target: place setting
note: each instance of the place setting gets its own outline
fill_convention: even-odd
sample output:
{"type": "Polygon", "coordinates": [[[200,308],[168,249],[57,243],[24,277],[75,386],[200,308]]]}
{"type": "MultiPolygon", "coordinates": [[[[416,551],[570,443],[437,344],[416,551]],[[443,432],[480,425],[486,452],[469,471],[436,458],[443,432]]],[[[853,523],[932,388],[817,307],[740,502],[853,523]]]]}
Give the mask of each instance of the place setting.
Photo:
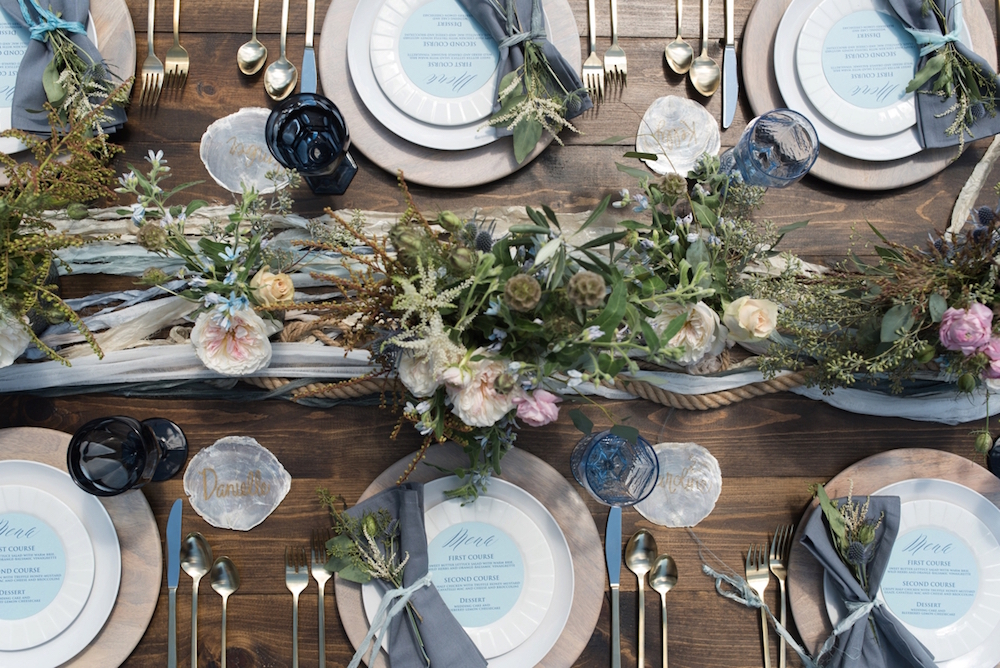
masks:
{"type": "Polygon", "coordinates": [[[989,21],[980,2],[956,4],[957,10],[948,14],[948,29],[940,28],[935,12],[922,12],[921,3],[904,0],[768,0],[756,3],[745,26],[743,45],[743,77],[748,100],[758,114],[783,105],[804,115],[814,125],[823,149],[812,174],[831,183],[868,190],[883,190],[913,184],[941,171],[957,157],[966,141],[996,133],[988,114],[980,115],[953,96],[937,96],[939,71],[933,68],[947,57],[996,69],[996,47],[989,21]],[[944,55],[950,43],[958,45],[951,55],[944,55]]]}

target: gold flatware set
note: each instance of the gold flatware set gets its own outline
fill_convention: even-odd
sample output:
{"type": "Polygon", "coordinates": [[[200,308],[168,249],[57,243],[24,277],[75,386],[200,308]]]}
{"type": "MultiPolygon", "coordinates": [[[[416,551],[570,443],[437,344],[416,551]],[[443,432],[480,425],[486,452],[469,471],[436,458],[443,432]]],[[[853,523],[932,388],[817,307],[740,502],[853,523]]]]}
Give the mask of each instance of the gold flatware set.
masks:
{"type": "MultiPolygon", "coordinates": [[[[783,525],[776,529],[769,549],[766,543],[751,545],[747,553],[745,572],[747,583],[763,601],[764,593],[769,584],[771,575],[778,579],[780,607],[778,620],[784,628],[787,624],[786,582],[788,557],[791,548],[794,525],[783,525]]],[[[771,668],[771,659],[769,646],[767,613],[762,606],[760,610],[761,622],[764,668],[771,668]]],[[[787,649],[785,640],[781,637],[779,653],[779,668],[786,668],[787,649]]]]}
{"type": "Polygon", "coordinates": [[[293,546],[286,547],[285,556],[285,580],[286,586],[293,596],[293,646],[292,667],[299,668],[298,647],[298,608],[299,596],[308,588],[310,573],[318,586],[318,617],[319,667],[325,668],[325,587],[332,575],[325,567],[327,560],[326,542],[330,537],[329,530],[316,530],[312,532],[308,554],[305,548],[293,546]]]}

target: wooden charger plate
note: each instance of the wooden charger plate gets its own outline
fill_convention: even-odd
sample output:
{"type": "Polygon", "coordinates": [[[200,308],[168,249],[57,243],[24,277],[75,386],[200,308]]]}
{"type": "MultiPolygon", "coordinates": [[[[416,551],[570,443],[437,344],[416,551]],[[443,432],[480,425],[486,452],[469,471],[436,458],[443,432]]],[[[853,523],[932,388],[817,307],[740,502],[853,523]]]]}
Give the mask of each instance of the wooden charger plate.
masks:
{"type": "MultiPolygon", "coordinates": [[[[512,137],[504,137],[485,146],[461,151],[443,151],[416,145],[392,133],[368,110],[353,84],[347,57],[348,29],[359,1],[372,2],[376,0],[339,0],[331,4],[322,28],[318,54],[319,70],[324,92],[337,106],[345,118],[351,137],[351,143],[381,168],[391,173],[402,170],[408,182],[435,187],[468,187],[492,182],[513,173],[533,160],[552,142],[552,135],[545,132],[536,147],[520,165],[515,161],[512,137]]],[[[579,37],[572,11],[567,0],[544,0],[543,5],[550,28],[549,41],[556,45],[573,44],[572,50],[559,49],[572,68],[578,71],[582,68],[582,57],[578,47],[579,37]]]]}
{"type": "MultiPolygon", "coordinates": [[[[149,505],[141,491],[134,490],[118,496],[99,498],[111,517],[121,547],[121,579],[116,602],[104,627],[88,646],[67,663],[62,668],[114,668],[124,662],[142,638],[152,617],[159,595],[162,572],[161,546],[158,528],[149,505]]],[[[66,452],[71,436],[65,433],[47,429],[23,427],[0,430],[0,460],[17,459],[35,461],[66,471],[66,452]]]]}
{"type": "MultiPolygon", "coordinates": [[[[929,449],[902,449],[885,452],[865,459],[849,467],[833,478],[825,487],[831,498],[847,496],[852,480],[854,497],[864,497],[890,484],[909,479],[924,478],[947,480],[969,487],[1000,507],[1000,480],[985,468],[958,455],[929,449]]],[[[795,624],[807,650],[814,655],[832,631],[826,608],[823,586],[823,571],[821,566],[799,541],[804,527],[812,512],[818,512],[818,502],[814,501],[804,514],[796,530],[790,554],[787,580],[789,600],[795,624]]]]}
{"type": "MultiPolygon", "coordinates": [[[[559,524],[569,545],[574,569],[574,595],[569,619],[557,642],[537,666],[548,668],[569,668],[584,650],[592,635],[602,608],[606,581],[603,548],[600,537],[587,506],[562,475],[547,463],[521,449],[513,448],[503,457],[501,478],[525,490],[541,502],[559,524]]],[[[340,618],[352,644],[356,648],[370,628],[362,604],[361,586],[335,577],[335,592],[340,618]]],[[[468,465],[468,458],[458,445],[450,443],[430,447],[425,462],[450,469],[468,465]]],[[[359,501],[393,486],[412,460],[412,455],[398,461],[385,471],[365,490],[359,501]]],[[[426,482],[448,475],[422,462],[407,479],[416,482],[426,482]]],[[[372,668],[390,668],[385,651],[380,651],[376,660],[368,664],[372,668]]]]}
{"type": "MultiPolygon", "coordinates": [[[[809,173],[833,184],[861,190],[885,190],[913,184],[930,177],[946,168],[957,155],[957,146],[924,150],[912,156],[892,161],[871,162],[849,157],[822,146],[820,156],[809,173]]],[[[778,26],[791,0],[758,0],[751,11],[744,31],[741,49],[743,79],[748,99],[756,116],[785,106],[775,76],[773,64],[774,43],[778,26]]],[[[990,21],[980,1],[964,2],[965,18],[976,51],[996,70],[997,61],[990,21]]]]}

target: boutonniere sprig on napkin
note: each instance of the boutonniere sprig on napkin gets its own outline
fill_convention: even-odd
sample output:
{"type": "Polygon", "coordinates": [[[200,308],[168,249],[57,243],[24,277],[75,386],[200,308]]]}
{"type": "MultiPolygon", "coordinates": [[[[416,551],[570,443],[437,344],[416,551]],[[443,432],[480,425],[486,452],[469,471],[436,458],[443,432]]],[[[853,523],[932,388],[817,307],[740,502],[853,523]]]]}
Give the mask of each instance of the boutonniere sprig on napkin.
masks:
{"type": "Polygon", "coordinates": [[[986,61],[959,39],[965,28],[962,10],[962,0],[888,0],[895,12],[921,48],[919,68],[906,92],[916,91],[917,121],[920,139],[925,148],[937,148],[958,145],[961,153],[966,141],[1000,134],[1000,119],[996,114],[997,77],[986,61]]]}
{"type": "Polygon", "coordinates": [[[837,596],[843,600],[849,613],[847,618],[840,621],[816,658],[817,663],[835,668],[901,668],[905,666],[920,668],[935,668],[934,657],[876,598],[899,529],[900,513],[900,497],[885,496],[869,497],[861,504],[850,496],[844,499],[830,500],[822,485],[816,485],[814,491],[820,502],[821,512],[813,512],[806,525],[801,542],[817,560],[831,580],[837,596]]]}
{"type": "Polygon", "coordinates": [[[322,490],[319,498],[332,515],[335,535],[327,544],[329,559],[325,568],[347,580],[361,584],[374,580],[383,591],[382,601],[366,636],[360,643],[348,668],[356,668],[370,648],[374,655],[380,650],[387,630],[389,663],[394,668],[486,668],[487,662],[443,601],[428,572],[428,555],[424,516],[423,487],[422,483],[404,483],[377,494],[347,510],[339,510],[337,500],[322,490]]]}
{"type": "Polygon", "coordinates": [[[513,134],[515,157],[519,164],[531,153],[546,130],[562,145],[557,133],[564,128],[577,132],[568,120],[593,107],[592,102],[584,89],[578,73],[571,67],[546,36],[544,12],[538,0],[458,0],[499,45],[498,85],[494,95],[494,113],[487,123],[498,128],[498,135],[513,134]]]}
{"type": "MultiPolygon", "coordinates": [[[[116,92],[112,77],[98,49],[87,35],[86,26],[90,9],[89,0],[42,0],[44,7],[36,0],[0,0],[0,6],[15,20],[29,29],[31,38],[18,70],[11,113],[12,128],[47,136],[51,131],[46,103],[54,107],[63,123],[81,120],[116,92]]],[[[124,125],[127,115],[118,99],[103,113],[99,123],[104,132],[115,131],[124,125]]]]}

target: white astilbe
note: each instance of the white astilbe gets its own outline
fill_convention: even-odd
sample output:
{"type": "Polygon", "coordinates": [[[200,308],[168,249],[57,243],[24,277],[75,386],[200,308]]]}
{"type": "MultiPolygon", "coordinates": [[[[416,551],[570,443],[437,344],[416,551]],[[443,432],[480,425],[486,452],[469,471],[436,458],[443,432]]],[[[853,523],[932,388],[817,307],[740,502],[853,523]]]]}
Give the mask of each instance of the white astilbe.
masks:
{"type": "Polygon", "coordinates": [[[543,86],[534,78],[530,76],[525,80],[523,69],[504,90],[499,91],[498,97],[502,100],[513,94],[524,81],[525,94],[523,99],[504,112],[490,118],[489,125],[502,126],[511,131],[520,123],[526,120],[536,120],[560,145],[564,145],[558,134],[564,127],[578,134],[578,131],[565,117],[565,102],[561,99],[539,94],[544,92],[543,86]]]}

